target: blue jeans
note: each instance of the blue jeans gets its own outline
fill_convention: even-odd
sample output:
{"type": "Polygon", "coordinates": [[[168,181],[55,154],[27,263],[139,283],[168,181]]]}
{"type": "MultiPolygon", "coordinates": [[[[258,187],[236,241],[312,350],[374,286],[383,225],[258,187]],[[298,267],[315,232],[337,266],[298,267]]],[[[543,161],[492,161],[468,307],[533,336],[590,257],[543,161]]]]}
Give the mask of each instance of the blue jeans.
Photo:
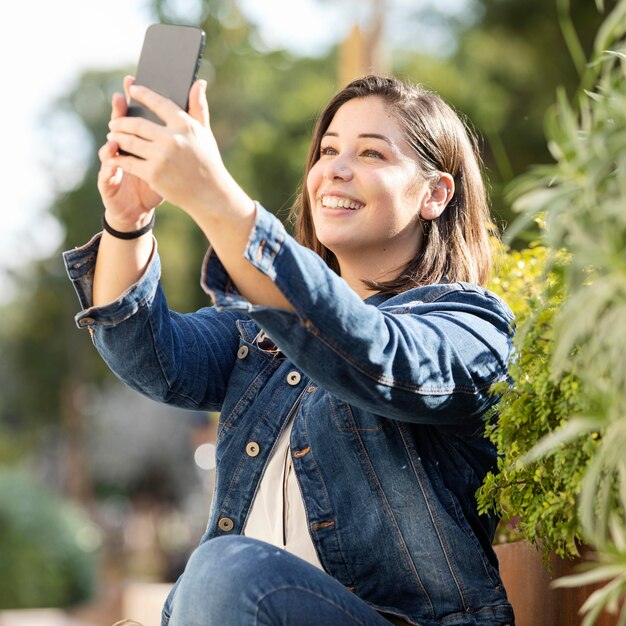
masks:
{"type": "Polygon", "coordinates": [[[390,622],[332,577],[301,559],[279,548],[257,540],[240,536],[215,538],[200,545],[192,555],[175,593],[169,626],[268,626],[295,625],[301,626],[327,624],[335,626],[389,626],[390,622]]]}

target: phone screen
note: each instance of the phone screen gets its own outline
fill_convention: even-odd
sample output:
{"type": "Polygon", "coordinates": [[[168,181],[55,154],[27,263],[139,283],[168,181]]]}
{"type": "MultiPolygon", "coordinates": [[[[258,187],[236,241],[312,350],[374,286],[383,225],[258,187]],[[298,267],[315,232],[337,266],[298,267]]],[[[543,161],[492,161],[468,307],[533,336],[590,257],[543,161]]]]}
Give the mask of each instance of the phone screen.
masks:
{"type": "MultiPolygon", "coordinates": [[[[186,112],[188,108],[188,96],[191,86],[196,79],[205,43],[205,34],[203,30],[195,27],[164,24],[153,24],[147,28],[136,74],[136,84],[145,86],[173,101],[186,112]]],[[[127,116],[143,117],[160,124],[164,124],[156,115],[137,102],[130,100],[127,116]]]]}

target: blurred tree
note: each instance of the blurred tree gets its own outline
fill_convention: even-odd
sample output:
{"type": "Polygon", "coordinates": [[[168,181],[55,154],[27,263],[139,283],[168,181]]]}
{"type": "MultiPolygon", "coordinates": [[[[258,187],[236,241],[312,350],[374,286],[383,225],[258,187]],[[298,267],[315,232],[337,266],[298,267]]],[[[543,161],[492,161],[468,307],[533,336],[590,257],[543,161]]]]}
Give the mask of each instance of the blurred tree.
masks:
{"type": "Polygon", "coordinates": [[[65,607],[77,605],[93,596],[96,584],[97,549],[100,541],[99,533],[81,510],[69,504],[33,482],[31,478],[19,472],[0,469],[0,610],[40,607],[65,607]]]}
{"type": "MultiPolygon", "coordinates": [[[[593,2],[574,0],[570,9],[568,0],[474,0],[465,11],[452,18],[432,3],[413,15],[413,23],[441,30],[443,21],[457,36],[437,55],[414,54],[415,48],[395,53],[395,70],[433,88],[469,118],[484,141],[484,159],[490,185],[495,219],[505,224],[512,220],[510,204],[505,195],[506,185],[516,176],[523,173],[532,165],[549,161],[550,157],[543,132],[545,112],[553,105],[557,86],[561,86],[570,96],[580,87],[580,73],[590,54],[594,37],[602,20],[602,14],[593,2]]],[[[607,10],[616,3],[610,0],[604,3],[607,10]]]]}
{"type": "MultiPolygon", "coordinates": [[[[289,206],[300,181],[311,129],[318,109],[334,89],[334,58],[300,59],[283,51],[262,53],[254,31],[243,19],[233,3],[209,1],[199,4],[202,25],[207,33],[207,46],[199,74],[209,82],[208,95],[213,127],[228,168],[251,196],[261,198],[270,209],[277,210],[289,206]]],[[[74,498],[87,502],[91,493],[88,463],[84,451],[84,416],[88,399],[88,385],[111,376],[92,346],[88,334],[77,329],[72,321],[79,305],[63,269],[60,252],[25,269],[20,279],[20,293],[0,325],[5,359],[0,370],[9,382],[0,401],[0,438],[11,443],[0,447],[0,460],[15,460],[17,435],[33,434],[24,444],[36,447],[52,432],[61,432],[64,467],[59,468],[60,480],[74,498]]],[[[96,185],[98,167],[97,150],[106,135],[112,93],[121,88],[123,72],[85,72],[69,95],[57,104],[46,122],[51,127],[77,128],[87,157],[82,178],[74,188],[60,194],[50,210],[64,228],[63,250],[86,242],[100,227],[102,207],[96,185]]],[[[203,235],[182,212],[164,205],[159,211],[156,233],[163,262],[163,281],[172,307],[182,311],[193,310],[210,303],[199,286],[200,265],[207,245],[203,235]]],[[[64,167],[75,172],[78,164],[58,157],[68,152],[67,134],[50,134],[49,151],[56,169],[64,167]]],[[[155,18],[170,22],[185,22],[173,14],[172,3],[155,1],[155,18]]]]}

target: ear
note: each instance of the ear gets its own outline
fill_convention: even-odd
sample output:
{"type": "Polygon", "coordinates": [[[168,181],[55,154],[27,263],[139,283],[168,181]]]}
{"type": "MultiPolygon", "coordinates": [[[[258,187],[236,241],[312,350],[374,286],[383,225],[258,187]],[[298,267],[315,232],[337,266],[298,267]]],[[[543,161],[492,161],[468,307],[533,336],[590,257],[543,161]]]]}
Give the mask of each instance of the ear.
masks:
{"type": "Polygon", "coordinates": [[[441,215],[452,198],[455,190],[454,179],[449,173],[440,173],[439,178],[435,185],[431,188],[429,193],[424,197],[420,213],[420,217],[425,220],[433,220],[437,218],[441,215]]]}

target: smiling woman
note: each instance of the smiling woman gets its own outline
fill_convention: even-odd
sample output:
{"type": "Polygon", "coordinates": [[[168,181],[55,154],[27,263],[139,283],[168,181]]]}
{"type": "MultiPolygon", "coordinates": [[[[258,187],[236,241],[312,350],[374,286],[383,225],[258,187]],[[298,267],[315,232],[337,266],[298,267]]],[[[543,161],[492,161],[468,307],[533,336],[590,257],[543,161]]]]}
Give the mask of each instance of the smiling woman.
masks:
{"type": "Polygon", "coordinates": [[[484,416],[497,400],[490,392],[494,382],[507,380],[512,314],[504,302],[480,286],[489,271],[487,206],[478,160],[462,122],[438,96],[392,78],[369,76],[351,83],[332,100],[321,115],[313,137],[300,198],[296,205],[298,241],[289,236],[281,223],[245,193],[224,167],[211,127],[202,81],[191,87],[188,112],[126,78],[125,91],[158,115],[165,125],[126,116],[126,98],[116,93],[107,143],[100,150],[101,167],[98,184],[105,208],[105,231],[64,256],[82,306],[76,323],[91,330],[95,346],[119,378],[153,399],[187,408],[220,411],[215,495],[206,533],[164,606],[163,625],[256,624],[422,624],[430,626],[500,626],[514,622],[491,544],[497,520],[478,514],[473,494],[496,461],[495,449],[484,437],[484,416]],[[202,285],[215,304],[185,316],[169,310],[159,282],[159,256],[150,231],[156,209],[164,197],[191,216],[211,244],[202,269],[202,285]]]}

